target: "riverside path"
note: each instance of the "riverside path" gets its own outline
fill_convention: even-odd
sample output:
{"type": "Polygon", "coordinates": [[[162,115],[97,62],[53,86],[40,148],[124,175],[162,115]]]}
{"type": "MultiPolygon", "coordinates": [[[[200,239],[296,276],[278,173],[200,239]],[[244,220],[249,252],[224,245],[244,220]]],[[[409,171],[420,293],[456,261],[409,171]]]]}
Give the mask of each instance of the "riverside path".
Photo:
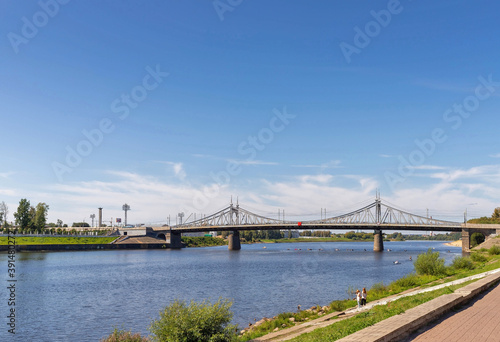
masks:
{"type": "Polygon", "coordinates": [[[440,341],[455,342],[496,342],[500,341],[500,286],[498,285],[486,293],[479,295],[478,298],[462,308],[457,312],[452,312],[446,315],[429,327],[423,328],[412,335],[405,341],[428,342],[440,341]]]}

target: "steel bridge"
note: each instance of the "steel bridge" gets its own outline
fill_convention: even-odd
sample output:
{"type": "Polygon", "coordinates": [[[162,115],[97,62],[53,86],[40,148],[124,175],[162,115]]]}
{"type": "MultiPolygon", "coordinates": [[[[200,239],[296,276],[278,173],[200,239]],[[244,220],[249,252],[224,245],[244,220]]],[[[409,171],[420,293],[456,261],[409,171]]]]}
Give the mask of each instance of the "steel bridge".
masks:
{"type": "Polygon", "coordinates": [[[468,251],[469,247],[470,234],[474,231],[482,231],[485,235],[496,234],[496,229],[500,229],[494,225],[486,225],[489,227],[478,227],[479,225],[464,224],[457,222],[436,219],[413,214],[393,207],[384,203],[378,196],[373,203],[354,211],[342,215],[316,220],[294,221],[270,218],[256,214],[232,203],[227,207],[211,215],[192,221],[170,227],[166,232],[170,233],[172,247],[180,246],[180,237],[182,233],[212,231],[233,231],[229,236],[229,250],[236,250],[241,249],[239,230],[274,230],[279,229],[284,230],[295,229],[314,230],[318,229],[329,230],[374,229],[374,251],[383,251],[383,243],[382,230],[390,230],[425,231],[423,230],[454,232],[462,232],[463,249],[468,251]]]}

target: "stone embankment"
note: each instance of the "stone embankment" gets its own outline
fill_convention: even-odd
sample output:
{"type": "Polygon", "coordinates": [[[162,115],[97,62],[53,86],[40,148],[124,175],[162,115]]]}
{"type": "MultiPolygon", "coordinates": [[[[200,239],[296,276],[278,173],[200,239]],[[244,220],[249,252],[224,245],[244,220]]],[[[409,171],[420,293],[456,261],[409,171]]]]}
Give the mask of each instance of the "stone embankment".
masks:
{"type": "MultiPolygon", "coordinates": [[[[149,237],[120,237],[108,244],[51,244],[29,245],[16,245],[16,251],[71,251],[94,250],[106,250],[129,249],[164,249],[172,247],[165,240],[149,237]]],[[[9,246],[7,245],[0,245],[0,251],[7,251],[9,246]]]]}

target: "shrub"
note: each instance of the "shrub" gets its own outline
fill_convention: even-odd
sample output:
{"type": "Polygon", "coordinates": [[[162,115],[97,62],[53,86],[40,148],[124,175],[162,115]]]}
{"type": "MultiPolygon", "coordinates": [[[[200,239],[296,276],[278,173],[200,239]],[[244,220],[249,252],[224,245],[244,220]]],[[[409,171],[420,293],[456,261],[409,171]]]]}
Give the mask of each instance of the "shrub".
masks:
{"type": "Polygon", "coordinates": [[[389,285],[390,289],[397,292],[400,290],[405,290],[420,285],[421,282],[419,276],[414,273],[411,273],[401,278],[396,280],[389,285]]]}
{"type": "Polygon", "coordinates": [[[472,234],[470,239],[471,241],[471,246],[474,247],[484,242],[485,240],[485,238],[483,234],[478,232],[472,234]]]}
{"type": "Polygon", "coordinates": [[[471,253],[470,257],[472,261],[477,262],[485,262],[489,259],[487,257],[479,253],[471,253]]]}
{"type": "Polygon", "coordinates": [[[229,324],[233,315],[230,309],[232,302],[220,299],[213,304],[206,300],[200,303],[192,301],[188,305],[183,301],[176,300],[164,309],[160,314],[160,318],[152,322],[150,329],[154,336],[154,340],[157,341],[210,342],[215,342],[234,341],[237,335],[235,326],[229,324]]]}
{"type": "Polygon", "coordinates": [[[139,333],[133,334],[129,331],[119,330],[115,328],[113,332],[109,336],[105,338],[100,340],[102,342],[148,342],[149,340],[148,338],[144,337],[142,337],[139,333]]]}
{"type": "Polygon", "coordinates": [[[474,269],[474,265],[470,258],[466,257],[456,257],[453,261],[451,266],[456,269],[463,269],[470,270],[474,269]]]}
{"type": "Polygon", "coordinates": [[[446,274],[446,268],[444,265],[445,262],[443,258],[439,258],[439,252],[433,252],[430,247],[427,252],[418,255],[417,259],[414,263],[415,271],[420,275],[430,275],[437,276],[446,274]]]}
{"type": "Polygon", "coordinates": [[[500,247],[497,245],[495,245],[491,247],[488,251],[489,254],[492,255],[496,255],[500,254],[500,247]]]}
{"type": "Polygon", "coordinates": [[[342,300],[335,300],[337,301],[332,301],[330,304],[330,308],[334,311],[343,311],[352,306],[350,301],[346,300],[340,301],[342,300]]]}

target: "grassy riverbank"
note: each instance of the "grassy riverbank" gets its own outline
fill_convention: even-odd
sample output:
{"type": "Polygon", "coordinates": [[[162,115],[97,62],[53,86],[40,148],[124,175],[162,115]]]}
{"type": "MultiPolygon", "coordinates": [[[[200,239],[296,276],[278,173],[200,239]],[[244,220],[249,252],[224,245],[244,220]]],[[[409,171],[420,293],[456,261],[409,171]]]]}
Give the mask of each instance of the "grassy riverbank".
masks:
{"type": "MultiPolygon", "coordinates": [[[[387,285],[380,283],[374,285],[368,292],[370,302],[386,298],[393,295],[399,294],[407,290],[418,288],[425,288],[463,278],[495,269],[500,268],[500,247],[472,253],[470,258],[458,258],[451,266],[444,268],[442,275],[419,275],[412,273],[387,285]]],[[[397,314],[447,293],[451,293],[457,288],[466,285],[462,284],[453,287],[449,287],[439,290],[398,300],[386,305],[377,306],[368,311],[359,314],[349,319],[343,320],[328,327],[316,330],[312,333],[300,336],[292,340],[301,342],[310,341],[334,341],[397,314]]],[[[340,312],[356,306],[355,300],[336,300],[326,306],[309,309],[294,313],[282,313],[270,319],[263,319],[252,327],[246,329],[245,333],[239,336],[239,341],[247,341],[267,334],[271,332],[288,328],[333,312],[340,312]]]]}
{"type": "MultiPolygon", "coordinates": [[[[70,244],[109,244],[118,237],[90,237],[54,236],[33,237],[25,236],[15,236],[15,241],[16,245],[47,245],[70,244]]],[[[0,238],[0,245],[8,245],[8,236],[4,236],[0,238]]]]}
{"type": "Polygon", "coordinates": [[[186,237],[184,236],[181,238],[183,243],[188,247],[204,247],[217,246],[226,245],[228,244],[227,240],[210,236],[198,237],[186,237]]]}

